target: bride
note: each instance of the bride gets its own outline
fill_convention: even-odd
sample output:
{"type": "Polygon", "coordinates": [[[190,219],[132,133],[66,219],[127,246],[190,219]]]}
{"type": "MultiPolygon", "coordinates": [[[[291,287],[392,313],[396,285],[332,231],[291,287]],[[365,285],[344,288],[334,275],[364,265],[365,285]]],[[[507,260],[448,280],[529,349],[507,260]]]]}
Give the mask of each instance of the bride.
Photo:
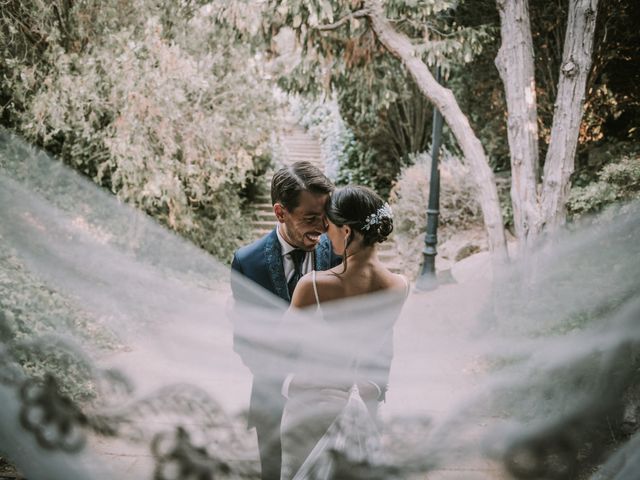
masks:
{"type": "Polygon", "coordinates": [[[385,241],[393,230],[392,211],[372,189],[360,186],[348,186],[336,191],[327,205],[327,233],[335,253],[343,257],[343,264],[326,271],[312,271],[301,279],[292,298],[290,317],[302,312],[312,312],[309,320],[316,328],[304,342],[304,352],[299,352],[295,371],[290,373],[283,387],[283,395],[287,398],[281,427],[282,449],[282,480],[303,477],[299,470],[316,445],[344,408],[355,385],[371,417],[375,418],[378,404],[384,401],[392,354],[392,328],[409,291],[407,278],[389,271],[378,258],[375,245],[385,241]],[[354,325],[350,320],[359,316],[352,311],[345,311],[343,299],[363,296],[374,292],[386,297],[380,307],[389,311],[365,325],[354,325]],[[350,345],[348,351],[329,348],[338,343],[350,345]]]}

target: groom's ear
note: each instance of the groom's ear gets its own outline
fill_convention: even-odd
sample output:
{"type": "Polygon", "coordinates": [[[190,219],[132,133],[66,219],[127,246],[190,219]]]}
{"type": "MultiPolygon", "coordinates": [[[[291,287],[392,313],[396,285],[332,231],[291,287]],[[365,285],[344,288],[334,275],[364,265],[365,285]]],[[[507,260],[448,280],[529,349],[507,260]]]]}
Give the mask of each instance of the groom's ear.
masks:
{"type": "Polygon", "coordinates": [[[285,221],[285,215],[286,211],[284,207],[279,203],[275,203],[273,206],[273,210],[276,217],[281,224],[285,221]]]}

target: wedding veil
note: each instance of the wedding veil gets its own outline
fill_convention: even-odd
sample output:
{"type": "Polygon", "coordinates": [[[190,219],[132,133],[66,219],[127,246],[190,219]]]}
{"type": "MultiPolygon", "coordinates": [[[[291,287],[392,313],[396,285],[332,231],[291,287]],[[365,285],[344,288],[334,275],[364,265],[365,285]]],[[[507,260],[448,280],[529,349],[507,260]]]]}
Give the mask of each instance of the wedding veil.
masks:
{"type": "MultiPolygon", "coordinates": [[[[375,470],[377,478],[405,478],[445,469],[494,478],[632,478],[640,463],[636,425],[640,411],[638,373],[640,345],[640,210],[637,204],[623,206],[550,240],[524,260],[491,273],[489,258],[480,256],[459,273],[459,284],[410,295],[396,323],[389,325],[391,298],[383,294],[323,306],[324,323],[311,312],[283,315],[287,305],[244,279],[234,277],[241,298],[232,298],[230,268],[55,160],[5,131],[0,131],[0,157],[0,453],[30,479],[177,478],[258,478],[259,466],[255,435],[246,429],[252,374],[236,351],[240,348],[253,349],[253,358],[265,371],[286,372],[295,352],[319,377],[349,380],[343,361],[354,356],[354,345],[374,343],[387,331],[393,343],[389,390],[379,418],[384,454],[375,470]]],[[[375,376],[376,356],[365,362],[375,376]]]]}

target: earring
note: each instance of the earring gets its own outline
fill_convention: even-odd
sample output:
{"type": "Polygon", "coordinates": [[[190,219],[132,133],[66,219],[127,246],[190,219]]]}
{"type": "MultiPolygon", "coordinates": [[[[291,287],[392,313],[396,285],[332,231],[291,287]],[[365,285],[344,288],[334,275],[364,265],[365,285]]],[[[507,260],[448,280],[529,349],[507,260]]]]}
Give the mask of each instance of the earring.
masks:
{"type": "Polygon", "coordinates": [[[349,237],[350,236],[346,236],[344,239],[344,247],[345,253],[348,245],[349,237]]]}

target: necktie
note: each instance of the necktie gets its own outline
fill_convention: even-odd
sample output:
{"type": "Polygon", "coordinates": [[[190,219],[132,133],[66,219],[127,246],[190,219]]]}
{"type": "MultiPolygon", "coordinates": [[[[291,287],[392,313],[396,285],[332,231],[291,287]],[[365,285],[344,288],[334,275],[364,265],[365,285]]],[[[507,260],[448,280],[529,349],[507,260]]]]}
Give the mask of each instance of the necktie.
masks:
{"type": "Polygon", "coordinates": [[[302,267],[306,252],[300,249],[294,249],[288,254],[293,261],[294,267],[294,273],[289,281],[287,285],[290,297],[292,297],[295,288],[298,282],[302,275],[302,267]]]}

